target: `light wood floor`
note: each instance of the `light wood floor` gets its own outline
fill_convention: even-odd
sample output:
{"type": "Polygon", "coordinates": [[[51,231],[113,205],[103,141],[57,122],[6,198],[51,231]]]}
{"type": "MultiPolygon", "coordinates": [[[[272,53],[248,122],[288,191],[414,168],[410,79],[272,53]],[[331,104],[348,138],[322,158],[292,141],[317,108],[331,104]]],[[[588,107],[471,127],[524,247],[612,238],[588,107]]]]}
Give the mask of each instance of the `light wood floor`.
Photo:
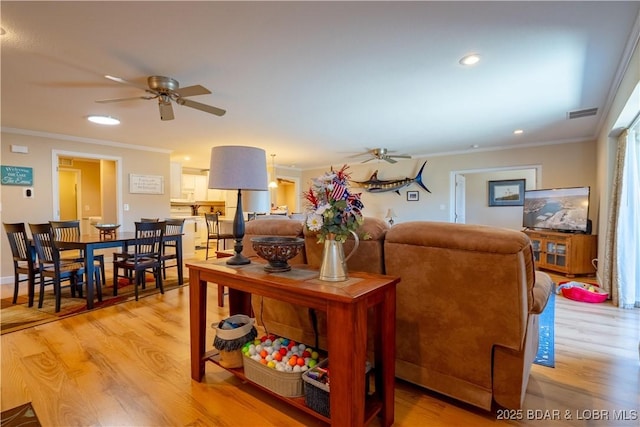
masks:
{"type": "MultiPolygon", "coordinates": [[[[188,288],[182,288],[158,295],[1,336],[1,409],[5,410],[30,401],[44,426],[268,426],[322,425],[313,418],[289,407],[235,378],[216,365],[207,364],[204,381],[198,384],[190,379],[188,288]]],[[[556,368],[533,366],[524,408],[521,413],[484,412],[402,382],[397,382],[395,398],[396,426],[476,426],[502,424],[540,426],[556,425],[577,426],[638,426],[640,414],[640,363],[638,355],[640,336],[640,310],[620,310],[608,304],[585,304],[558,297],[556,308],[556,368]],[[626,416],[627,421],[614,421],[614,417],[626,416]],[[498,415],[507,415],[511,420],[498,420],[498,415]],[[543,416],[557,418],[543,420],[543,416]]],[[[216,286],[209,287],[208,324],[226,316],[227,312],[216,305],[216,286]]],[[[211,328],[206,341],[212,344],[214,335],[211,328]]]]}

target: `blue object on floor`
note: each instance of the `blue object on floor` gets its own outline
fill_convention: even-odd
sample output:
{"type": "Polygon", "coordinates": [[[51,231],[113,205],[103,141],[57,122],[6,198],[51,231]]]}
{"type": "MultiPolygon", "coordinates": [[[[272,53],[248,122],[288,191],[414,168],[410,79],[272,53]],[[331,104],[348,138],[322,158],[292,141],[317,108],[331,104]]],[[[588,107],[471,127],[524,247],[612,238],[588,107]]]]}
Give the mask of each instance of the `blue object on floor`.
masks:
{"type": "Polygon", "coordinates": [[[555,311],[555,291],[552,291],[544,311],[539,315],[539,343],[538,352],[534,360],[534,363],[544,366],[555,368],[554,349],[554,333],[555,311]]]}

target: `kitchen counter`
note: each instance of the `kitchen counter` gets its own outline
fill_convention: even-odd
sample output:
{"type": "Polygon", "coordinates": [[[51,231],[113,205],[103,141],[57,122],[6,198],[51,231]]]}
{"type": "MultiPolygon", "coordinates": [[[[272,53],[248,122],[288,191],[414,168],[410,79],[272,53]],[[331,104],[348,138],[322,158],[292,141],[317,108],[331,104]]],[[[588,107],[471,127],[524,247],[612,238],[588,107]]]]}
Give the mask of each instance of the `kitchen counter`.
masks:
{"type": "Polygon", "coordinates": [[[191,214],[194,216],[199,215],[203,215],[204,213],[225,212],[225,201],[198,201],[176,200],[175,199],[170,202],[172,210],[176,210],[180,208],[188,207],[191,208],[191,214]]]}

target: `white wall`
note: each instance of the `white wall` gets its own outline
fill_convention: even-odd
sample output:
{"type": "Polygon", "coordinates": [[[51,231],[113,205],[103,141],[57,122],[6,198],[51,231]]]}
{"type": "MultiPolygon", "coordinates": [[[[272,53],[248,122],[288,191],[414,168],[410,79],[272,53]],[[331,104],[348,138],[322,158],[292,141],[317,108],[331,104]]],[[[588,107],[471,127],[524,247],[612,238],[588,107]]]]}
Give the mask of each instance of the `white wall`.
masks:
{"type": "Polygon", "coordinates": [[[499,180],[526,179],[525,189],[536,189],[536,170],[532,168],[527,169],[507,170],[488,172],[464,173],[466,181],[466,195],[465,199],[466,211],[466,223],[471,224],[477,224],[508,228],[518,230],[522,229],[523,206],[494,206],[492,207],[488,205],[488,181],[499,180]]]}
{"type": "MultiPolygon", "coordinates": [[[[428,161],[423,173],[423,181],[431,193],[426,192],[415,184],[401,190],[399,195],[392,193],[368,193],[363,191],[364,215],[384,219],[387,209],[392,207],[398,216],[396,223],[417,220],[442,221],[449,222],[451,203],[451,182],[450,178],[452,171],[510,168],[516,167],[529,168],[533,165],[540,165],[541,175],[538,179],[540,188],[587,186],[595,187],[595,142],[579,142],[495,151],[483,151],[477,150],[455,155],[437,156],[400,161],[393,165],[386,162],[359,164],[353,164],[350,168],[352,180],[361,181],[368,179],[375,170],[379,169],[378,178],[384,180],[407,177],[413,178],[424,161],[428,161]],[[406,201],[406,190],[419,190],[419,201],[406,201]]],[[[326,168],[304,171],[302,175],[302,189],[308,188],[312,178],[319,176],[330,168],[326,168]]],[[[598,192],[592,190],[590,216],[595,225],[598,214],[597,203],[599,199],[598,192]]],[[[514,227],[519,229],[522,213],[514,209],[509,220],[514,227]]],[[[486,191],[483,189],[477,200],[484,199],[486,191]]],[[[482,179],[495,179],[490,173],[482,179]]],[[[501,174],[496,174],[496,179],[500,179],[501,174]]],[[[468,191],[469,197],[476,197],[468,191]]]]}
{"type": "MultiPolygon", "coordinates": [[[[169,217],[170,201],[170,168],[169,152],[165,150],[145,150],[78,142],[46,137],[3,132],[1,136],[1,165],[33,167],[34,196],[31,200],[22,197],[22,187],[14,186],[0,186],[2,206],[0,216],[1,222],[12,223],[16,222],[33,223],[46,222],[53,219],[52,162],[53,150],[76,152],[113,157],[122,158],[122,176],[117,178],[120,184],[122,197],[121,204],[129,204],[130,210],[124,212],[119,220],[123,230],[134,230],[133,222],[142,217],[155,217],[164,218],[169,217]],[[129,194],[129,173],[140,174],[159,175],[164,177],[165,191],[163,195],[138,194],[129,194]],[[10,146],[15,144],[29,147],[29,154],[11,153],[10,146]]],[[[13,271],[8,240],[4,236],[1,240],[1,250],[0,279],[3,283],[7,277],[13,278],[13,271]]]]}

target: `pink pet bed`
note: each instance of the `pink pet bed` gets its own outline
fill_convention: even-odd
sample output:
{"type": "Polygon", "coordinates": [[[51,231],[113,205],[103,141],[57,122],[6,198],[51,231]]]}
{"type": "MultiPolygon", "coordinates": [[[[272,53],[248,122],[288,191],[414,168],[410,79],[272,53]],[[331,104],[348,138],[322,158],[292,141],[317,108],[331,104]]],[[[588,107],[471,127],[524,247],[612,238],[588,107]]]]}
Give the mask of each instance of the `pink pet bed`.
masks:
{"type": "Polygon", "coordinates": [[[608,297],[608,293],[600,289],[599,285],[592,283],[584,283],[572,281],[566,281],[564,282],[560,282],[558,288],[556,289],[556,293],[562,293],[563,296],[569,299],[582,302],[595,303],[600,303],[605,301],[608,297]]]}

